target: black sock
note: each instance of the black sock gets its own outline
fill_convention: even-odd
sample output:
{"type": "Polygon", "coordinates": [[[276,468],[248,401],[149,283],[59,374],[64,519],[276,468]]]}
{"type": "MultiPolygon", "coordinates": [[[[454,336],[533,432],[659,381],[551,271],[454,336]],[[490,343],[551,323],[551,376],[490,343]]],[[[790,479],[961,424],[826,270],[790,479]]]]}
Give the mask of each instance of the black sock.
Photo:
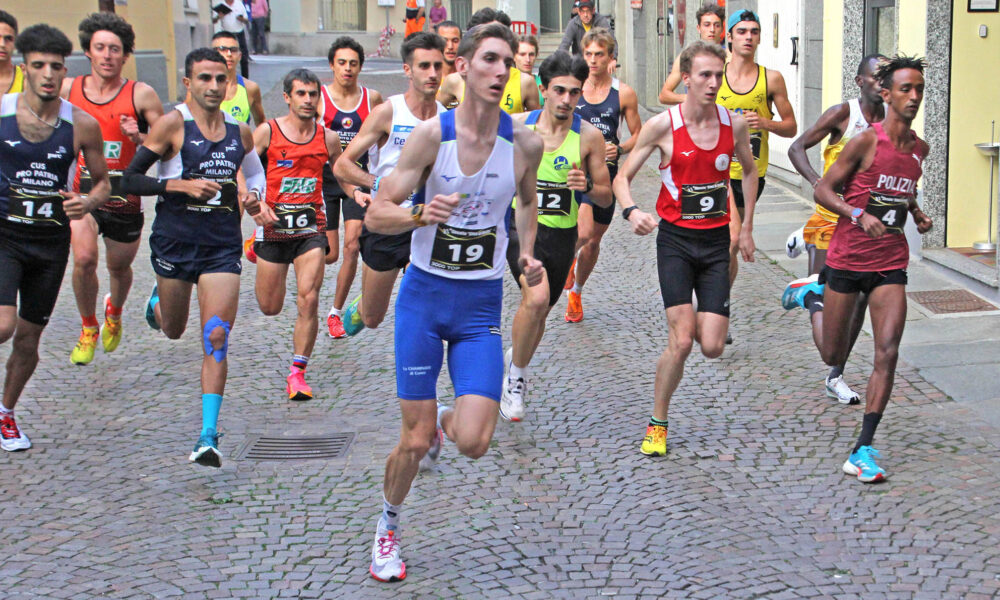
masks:
{"type": "Polygon", "coordinates": [[[857,442],[852,453],[857,451],[861,446],[871,446],[876,429],[882,417],[881,413],[872,412],[864,414],[863,421],[862,430],[857,442]]]}
{"type": "Polygon", "coordinates": [[[803,305],[809,312],[811,317],[814,314],[823,310],[823,296],[810,291],[803,297],[803,305]]]}
{"type": "Polygon", "coordinates": [[[651,417],[649,425],[654,426],[661,426],[668,429],[668,420],[661,420],[654,418],[656,417],[651,417]]]}
{"type": "Polygon", "coordinates": [[[831,368],[830,372],[827,379],[830,380],[834,379],[842,375],[843,371],[843,368],[839,366],[836,366],[831,368]]]}

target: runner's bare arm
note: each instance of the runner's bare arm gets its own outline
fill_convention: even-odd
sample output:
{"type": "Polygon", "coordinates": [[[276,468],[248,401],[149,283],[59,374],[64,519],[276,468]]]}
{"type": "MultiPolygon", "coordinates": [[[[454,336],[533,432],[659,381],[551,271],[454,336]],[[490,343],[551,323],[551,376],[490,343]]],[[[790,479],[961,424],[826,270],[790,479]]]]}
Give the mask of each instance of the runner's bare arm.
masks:
{"type": "Polygon", "coordinates": [[[120,120],[121,131],[137,144],[142,144],[148,134],[148,130],[164,113],[163,106],[155,90],[146,83],[136,82],[134,90],[134,103],[137,114],[146,124],[146,132],[142,131],[137,119],[123,115],[120,120]]]}
{"type": "MultiPolygon", "coordinates": [[[[854,208],[838,195],[835,190],[842,189],[847,180],[856,173],[867,169],[872,164],[877,143],[877,137],[873,130],[869,129],[854,137],[847,143],[835,162],[817,184],[814,190],[814,198],[816,203],[846,219],[850,219],[854,208]]],[[[885,226],[879,219],[863,211],[857,222],[870,237],[877,238],[885,232],[885,226]]]]}
{"type": "Polygon", "coordinates": [[[539,136],[521,124],[514,124],[514,166],[517,179],[517,188],[519,203],[518,209],[515,213],[516,224],[519,240],[519,255],[518,262],[528,286],[534,286],[541,283],[544,270],[541,261],[534,257],[534,244],[537,231],[537,172],[544,149],[544,144],[539,136]]]}
{"type": "Polygon", "coordinates": [[[458,89],[462,80],[460,75],[455,71],[445,77],[438,91],[437,100],[447,107],[451,107],[458,102],[458,89]]]}
{"type": "MultiPolygon", "coordinates": [[[[766,69],[767,89],[771,91],[771,97],[780,120],[775,120],[760,118],[760,128],[774,133],[779,136],[789,138],[794,137],[797,131],[797,124],[793,109],[789,100],[785,81],[780,71],[766,69]]],[[[750,127],[759,128],[751,123],[750,127]]]]}
{"type": "Polygon", "coordinates": [[[258,125],[265,123],[266,121],[265,113],[263,108],[262,95],[259,85],[255,82],[249,80],[245,80],[251,115],[255,124],[258,125]]]}
{"type": "Polygon", "coordinates": [[[265,122],[257,127],[254,131],[253,136],[254,145],[256,153],[260,156],[263,156],[266,152],[269,146],[271,138],[271,127],[269,122],[265,122]]]}
{"type": "Polygon", "coordinates": [[[794,167],[811,185],[815,185],[820,176],[812,167],[807,155],[806,151],[816,145],[829,136],[831,143],[836,143],[843,134],[843,124],[850,114],[850,109],[848,103],[842,103],[826,110],[813,126],[809,128],[790,145],[788,152],[788,156],[794,167]]]}
{"type": "Polygon", "coordinates": [[[583,182],[583,187],[570,185],[570,189],[587,193],[588,197],[596,201],[599,206],[606,208],[612,205],[613,201],[610,177],[605,158],[604,147],[604,138],[597,128],[586,122],[582,122],[581,135],[581,157],[584,164],[579,166],[580,173],[590,177],[592,187],[590,191],[586,191],[586,181],[583,182]]]}
{"type": "Polygon", "coordinates": [[[66,215],[71,219],[78,219],[105,203],[108,199],[111,190],[103,148],[103,142],[100,126],[94,118],[81,109],[73,107],[75,153],[82,153],[94,184],[86,199],[74,192],[60,192],[64,198],[63,205],[66,215]]]}
{"type": "MultiPolygon", "coordinates": [[[[669,112],[663,112],[646,122],[636,137],[635,145],[629,155],[621,166],[612,186],[614,195],[623,210],[636,205],[631,196],[630,183],[654,150],[659,150],[661,155],[661,164],[668,164],[672,155],[672,130],[669,112]]],[[[639,235],[647,235],[656,229],[656,219],[649,213],[636,209],[630,213],[628,220],[633,232],[639,235]]]]}
{"type": "Polygon", "coordinates": [[[522,101],[525,111],[531,111],[542,108],[539,101],[538,87],[533,76],[528,74],[519,72],[520,76],[521,92],[522,101]]]}
{"type": "Polygon", "coordinates": [[[734,152],[743,170],[742,187],[745,205],[743,220],[738,240],[740,251],[745,262],[754,262],[755,245],[752,235],[753,218],[756,204],[758,184],[758,173],[751,149],[748,123],[740,115],[731,113],[734,141],[734,152]]]}
{"type": "Polygon", "coordinates": [[[374,184],[375,177],[361,167],[358,163],[372,146],[384,144],[390,132],[393,110],[391,103],[382,103],[374,109],[362,124],[358,132],[333,165],[333,172],[339,181],[361,186],[370,187],[374,184]]]}
{"type": "Polygon", "coordinates": [[[686,99],[686,94],[675,93],[675,89],[682,82],[679,65],[680,57],[678,55],[673,64],[670,72],[658,96],[659,103],[666,105],[673,105],[682,103],[686,99]]]}
{"type": "Polygon", "coordinates": [[[635,145],[637,136],[641,129],[642,125],[638,109],[638,102],[637,95],[633,88],[625,84],[621,84],[620,91],[620,98],[622,114],[631,137],[621,145],[621,155],[631,151],[635,145]]]}
{"type": "MultiPolygon", "coordinates": [[[[916,194],[908,201],[908,209],[912,216],[917,227],[919,233],[923,234],[930,230],[933,226],[933,222],[920,208],[916,201],[916,194]]],[[[923,140],[918,140],[919,152],[922,152],[921,156],[927,156],[929,149],[928,144],[923,140]]]]}
{"type": "Polygon", "coordinates": [[[441,142],[440,122],[436,117],[418,125],[411,133],[401,153],[396,168],[388,175],[377,181],[372,202],[366,214],[364,223],[373,233],[396,234],[409,231],[419,226],[446,222],[452,210],[457,207],[459,200],[457,193],[446,196],[438,195],[433,198],[424,198],[424,205],[416,205],[412,209],[399,206],[412,192],[423,184],[437,157],[437,152],[427,152],[428,148],[438,148],[441,142]]]}

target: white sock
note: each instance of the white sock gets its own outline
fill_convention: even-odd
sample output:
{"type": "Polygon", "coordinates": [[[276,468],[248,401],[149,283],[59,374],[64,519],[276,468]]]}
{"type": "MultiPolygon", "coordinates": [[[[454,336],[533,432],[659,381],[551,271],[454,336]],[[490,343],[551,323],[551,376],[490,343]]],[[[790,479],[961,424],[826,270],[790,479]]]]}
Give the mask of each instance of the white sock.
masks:
{"type": "Polygon", "coordinates": [[[334,307],[331,307],[331,309],[329,313],[329,316],[334,316],[341,317],[342,315],[342,309],[338,309],[334,307]]]}
{"type": "Polygon", "coordinates": [[[383,506],[382,519],[386,526],[387,530],[395,531],[399,528],[401,505],[392,505],[383,495],[383,506]]]}
{"type": "Polygon", "coordinates": [[[574,282],[574,284],[570,291],[574,293],[579,294],[582,292],[582,288],[578,282],[574,282]]]}
{"type": "Polygon", "coordinates": [[[527,380],[528,372],[528,367],[523,367],[525,368],[518,367],[511,362],[509,369],[509,379],[513,380],[522,379],[527,380]]]}
{"type": "Polygon", "coordinates": [[[0,405],[0,415],[4,415],[13,414],[13,409],[7,409],[7,408],[0,405]]]}

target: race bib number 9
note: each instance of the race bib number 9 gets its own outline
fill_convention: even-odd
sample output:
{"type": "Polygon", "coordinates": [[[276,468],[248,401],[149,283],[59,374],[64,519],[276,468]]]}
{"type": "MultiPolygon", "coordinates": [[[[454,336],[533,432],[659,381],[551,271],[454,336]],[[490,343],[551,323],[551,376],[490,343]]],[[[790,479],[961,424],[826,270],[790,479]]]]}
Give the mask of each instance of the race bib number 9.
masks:
{"type": "Polygon", "coordinates": [[[705,184],[691,184],[683,185],[681,191],[681,220],[697,220],[722,217],[728,213],[728,186],[725,180],[717,182],[705,184]]]}
{"type": "Polygon", "coordinates": [[[493,269],[493,258],[496,244],[497,226],[484,229],[466,229],[444,225],[439,225],[436,232],[431,255],[430,266],[436,268],[449,271],[465,271],[488,270],[493,269]]]}
{"type": "Polygon", "coordinates": [[[295,204],[277,203],[275,207],[275,214],[279,222],[274,228],[276,233],[287,235],[297,235],[318,232],[315,206],[308,204],[295,204]]]}
{"type": "Polygon", "coordinates": [[[897,234],[903,234],[903,228],[907,219],[908,198],[884,196],[871,192],[865,211],[879,219],[885,225],[886,233],[897,234]]]}
{"type": "Polygon", "coordinates": [[[52,190],[40,190],[22,187],[11,186],[9,200],[7,221],[34,226],[64,227],[70,222],[63,209],[63,197],[52,190]]]}
{"type": "Polygon", "coordinates": [[[237,211],[237,196],[238,192],[236,182],[232,180],[216,180],[222,186],[220,191],[206,201],[198,198],[188,197],[187,209],[191,211],[207,213],[231,213],[237,211]]]}

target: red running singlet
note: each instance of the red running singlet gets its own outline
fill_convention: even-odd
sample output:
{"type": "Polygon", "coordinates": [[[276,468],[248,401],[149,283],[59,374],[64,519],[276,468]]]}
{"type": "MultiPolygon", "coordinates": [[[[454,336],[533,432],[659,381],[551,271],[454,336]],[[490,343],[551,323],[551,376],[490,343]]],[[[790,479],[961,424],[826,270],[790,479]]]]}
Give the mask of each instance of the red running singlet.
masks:
{"type": "Polygon", "coordinates": [[[312,137],[308,142],[298,143],[289,140],[283,133],[276,119],[267,122],[271,130],[271,137],[264,162],[267,175],[266,204],[274,210],[279,223],[258,228],[256,239],[260,241],[276,241],[322,234],[325,230],[326,220],[322,191],[322,172],[329,159],[325,139],[325,128],[317,123],[312,137]]]}
{"type": "Polygon", "coordinates": [[[669,164],[660,166],[661,186],[656,205],[659,216],[671,224],[690,229],[712,229],[729,225],[728,204],[728,188],[730,163],[734,148],[734,142],[731,119],[728,110],[718,105],[719,135],[715,147],[708,149],[699,148],[690,138],[685,125],[680,105],[676,105],[669,110],[672,125],[673,149],[669,164]]]}

